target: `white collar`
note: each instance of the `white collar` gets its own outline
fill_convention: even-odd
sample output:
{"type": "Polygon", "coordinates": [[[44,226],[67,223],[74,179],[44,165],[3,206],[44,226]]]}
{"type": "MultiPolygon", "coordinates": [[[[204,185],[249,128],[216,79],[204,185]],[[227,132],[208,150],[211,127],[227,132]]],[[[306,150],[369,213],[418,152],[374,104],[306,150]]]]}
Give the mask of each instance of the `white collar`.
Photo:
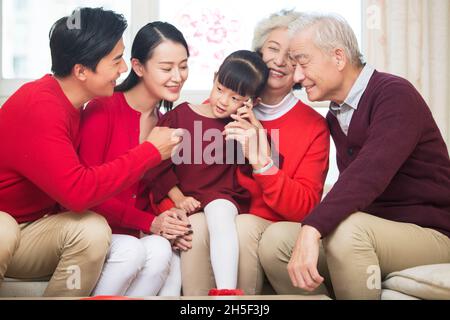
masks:
{"type": "Polygon", "coordinates": [[[331,101],[330,109],[335,112],[345,105],[349,106],[355,110],[357,110],[360,101],[363,95],[366,90],[371,79],[375,71],[373,67],[367,64],[366,64],[358,77],[344,102],[340,105],[331,101]]]}
{"type": "Polygon", "coordinates": [[[257,119],[264,121],[269,121],[277,119],[281,117],[290,111],[298,103],[299,99],[295,96],[292,90],[281,102],[276,105],[270,105],[262,103],[262,102],[253,109],[257,119]]]}

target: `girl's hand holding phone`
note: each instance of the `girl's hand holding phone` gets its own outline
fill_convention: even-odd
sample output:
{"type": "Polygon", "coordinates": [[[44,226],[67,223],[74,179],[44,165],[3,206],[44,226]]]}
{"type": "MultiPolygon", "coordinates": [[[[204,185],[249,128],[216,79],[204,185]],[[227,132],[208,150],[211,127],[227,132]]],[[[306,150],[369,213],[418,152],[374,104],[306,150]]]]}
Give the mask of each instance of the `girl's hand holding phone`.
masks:
{"type": "MultiPolygon", "coordinates": [[[[243,107],[239,108],[237,112],[237,117],[241,118],[242,119],[246,119],[253,126],[259,129],[263,128],[262,127],[261,123],[256,119],[256,117],[253,112],[253,107],[261,102],[259,98],[257,98],[256,103],[254,103],[252,98],[251,98],[245,102],[243,107]]],[[[236,120],[236,116],[232,115],[231,117],[235,120],[236,120]]]]}

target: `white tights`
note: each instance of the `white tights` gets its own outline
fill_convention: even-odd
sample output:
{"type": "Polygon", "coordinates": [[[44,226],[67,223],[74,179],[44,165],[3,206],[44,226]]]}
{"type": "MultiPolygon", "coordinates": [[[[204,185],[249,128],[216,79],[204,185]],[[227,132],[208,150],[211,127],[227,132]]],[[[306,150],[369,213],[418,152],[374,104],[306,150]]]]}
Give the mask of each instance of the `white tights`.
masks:
{"type": "Polygon", "coordinates": [[[234,204],[228,200],[218,199],[208,204],[204,210],[208,226],[210,238],[210,254],[211,262],[216,282],[217,289],[236,289],[238,272],[239,247],[235,219],[238,214],[238,210],[234,204]]]}

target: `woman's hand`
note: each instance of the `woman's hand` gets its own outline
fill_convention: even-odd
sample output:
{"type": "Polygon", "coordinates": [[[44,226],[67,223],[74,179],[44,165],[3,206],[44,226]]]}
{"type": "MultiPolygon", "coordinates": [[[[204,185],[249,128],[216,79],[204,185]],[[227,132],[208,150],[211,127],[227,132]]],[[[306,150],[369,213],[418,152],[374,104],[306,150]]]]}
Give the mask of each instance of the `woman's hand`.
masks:
{"type": "Polygon", "coordinates": [[[172,246],[174,250],[181,251],[185,251],[185,252],[191,249],[192,249],[193,232],[189,221],[187,215],[185,211],[182,211],[179,215],[178,213],[178,218],[182,220],[183,222],[187,223],[190,230],[186,235],[177,237],[172,243],[172,246]]]}
{"type": "Polygon", "coordinates": [[[191,235],[189,235],[178,238],[173,241],[172,247],[174,250],[186,252],[192,249],[192,242],[193,238],[192,233],[194,232],[190,231],[191,235]]]}
{"type": "Polygon", "coordinates": [[[245,157],[252,163],[256,160],[258,153],[258,136],[257,138],[258,129],[262,129],[262,125],[256,118],[253,112],[253,107],[254,107],[252,99],[245,102],[243,107],[239,108],[236,115],[231,115],[231,118],[235,120],[234,122],[230,122],[226,127],[223,133],[226,137],[226,140],[235,140],[240,143],[245,157]]]}
{"type": "Polygon", "coordinates": [[[229,123],[225,128],[224,134],[225,136],[225,140],[234,140],[240,143],[244,156],[248,159],[251,164],[258,162],[259,152],[258,129],[253,126],[246,120],[237,116],[231,117],[237,121],[229,123]]]}
{"type": "Polygon", "coordinates": [[[159,235],[169,240],[175,240],[179,237],[187,235],[191,230],[189,226],[189,222],[184,220],[182,216],[186,213],[179,209],[173,208],[163,213],[154,219],[151,227],[150,232],[153,234],[159,235]]]}
{"type": "Polygon", "coordinates": [[[175,204],[176,208],[181,209],[190,214],[194,214],[197,210],[201,208],[201,204],[199,201],[192,197],[184,197],[174,202],[176,203],[175,204]]]}

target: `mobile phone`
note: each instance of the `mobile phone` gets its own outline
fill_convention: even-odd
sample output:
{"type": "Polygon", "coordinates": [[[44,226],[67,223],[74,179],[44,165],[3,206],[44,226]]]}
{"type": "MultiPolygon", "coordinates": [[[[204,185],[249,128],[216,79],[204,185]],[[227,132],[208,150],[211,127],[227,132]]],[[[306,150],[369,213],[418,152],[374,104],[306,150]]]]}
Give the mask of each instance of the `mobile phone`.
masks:
{"type": "Polygon", "coordinates": [[[249,107],[251,110],[253,107],[253,98],[249,98],[249,100],[247,102],[248,105],[246,106],[249,107]]]}

